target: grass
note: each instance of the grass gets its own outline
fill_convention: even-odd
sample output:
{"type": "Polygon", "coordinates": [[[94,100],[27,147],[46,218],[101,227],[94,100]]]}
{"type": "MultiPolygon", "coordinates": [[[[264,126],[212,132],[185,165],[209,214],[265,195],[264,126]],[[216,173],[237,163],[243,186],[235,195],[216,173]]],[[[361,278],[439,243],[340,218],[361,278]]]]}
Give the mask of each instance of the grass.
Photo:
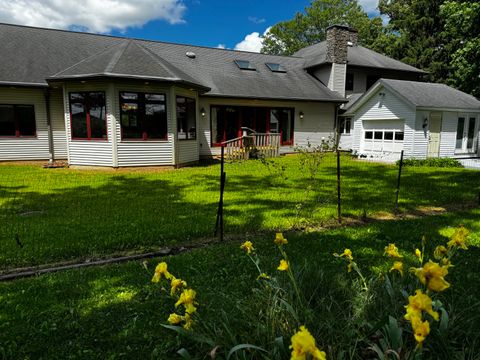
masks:
{"type": "MultiPolygon", "coordinates": [[[[174,333],[161,327],[172,308],[172,301],[150,281],[153,270],[158,260],[149,260],[146,264],[148,272],[140,262],[69,271],[0,284],[0,358],[49,359],[136,359],[140,358],[171,359],[179,348],[185,346],[195,358],[203,358],[210,348],[198,346],[176,337],[174,333]]],[[[332,256],[332,252],[340,252],[346,247],[351,248],[362,271],[369,276],[389,267],[389,262],[383,255],[383,248],[392,241],[404,252],[411,253],[419,246],[422,235],[426,235],[429,252],[451,234],[454,226],[463,224],[472,231],[471,241],[473,245],[467,252],[462,252],[447,278],[453,285],[440,297],[451,309],[451,330],[444,342],[457,351],[456,356],[433,353],[426,341],[427,359],[476,358],[480,349],[480,325],[479,312],[480,274],[476,271],[480,254],[480,209],[408,220],[377,222],[365,226],[333,229],[327,231],[298,234],[287,234],[289,241],[287,248],[291,261],[303,274],[302,288],[310,291],[313,286],[319,295],[314,301],[316,322],[308,325],[321,347],[327,351],[328,358],[340,358],[343,349],[345,358],[358,359],[365,358],[361,344],[355,344],[359,329],[350,328],[356,297],[355,289],[349,285],[354,276],[346,273],[344,264],[339,262],[332,256]]],[[[256,315],[265,304],[258,301],[255,268],[239,248],[239,242],[218,245],[166,258],[172,273],[185,279],[197,290],[200,304],[199,310],[204,322],[216,327],[217,341],[223,353],[231,344],[246,342],[262,345],[255,331],[256,315]],[[222,312],[228,314],[229,324],[224,329],[222,312]]],[[[264,267],[270,274],[274,273],[279,257],[272,243],[273,233],[266,236],[252,237],[264,267]]],[[[372,324],[380,317],[382,305],[373,303],[365,311],[364,319],[372,324]]],[[[404,311],[401,298],[399,310],[404,311]]],[[[391,309],[392,314],[402,318],[391,309]]]]}
{"type": "MultiPolygon", "coordinates": [[[[1,165],[0,173],[0,270],[61,261],[80,260],[108,255],[118,252],[143,251],[195,241],[212,236],[218,198],[219,179],[219,165],[200,166],[170,171],[97,171],[62,169],[43,169],[37,166],[1,165]]],[[[225,225],[227,233],[245,233],[321,226],[331,221],[336,215],[336,159],[332,156],[326,156],[314,182],[309,178],[308,169],[302,166],[297,156],[277,159],[267,166],[260,161],[251,161],[226,165],[227,179],[225,198],[225,225]]],[[[417,168],[405,168],[400,196],[401,211],[416,211],[422,207],[463,206],[474,202],[479,192],[478,172],[462,169],[417,168]]],[[[392,213],[397,177],[397,166],[355,161],[346,156],[342,160],[342,206],[345,216],[358,216],[392,213]]]]}

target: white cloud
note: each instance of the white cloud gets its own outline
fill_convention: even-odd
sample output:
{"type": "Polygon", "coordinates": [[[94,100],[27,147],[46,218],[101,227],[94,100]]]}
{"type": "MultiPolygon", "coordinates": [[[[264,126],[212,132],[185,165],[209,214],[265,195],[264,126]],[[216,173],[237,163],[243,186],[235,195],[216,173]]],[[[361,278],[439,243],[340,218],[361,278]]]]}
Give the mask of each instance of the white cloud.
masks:
{"type": "Polygon", "coordinates": [[[249,16],[248,19],[249,21],[254,23],[255,24],[261,24],[266,22],[266,19],[264,18],[260,18],[252,16],[249,16]]]}
{"type": "Polygon", "coordinates": [[[123,31],[130,27],[139,27],[152,20],[163,20],[173,24],[184,22],[183,17],[186,7],[181,0],[85,0],[81,1],[75,0],[0,0],[0,22],[12,23],[33,26],[66,29],[73,29],[78,28],[101,33],[107,33],[113,30],[123,31]]]}
{"type": "Polygon", "coordinates": [[[237,50],[255,52],[260,52],[261,49],[263,45],[263,37],[269,32],[270,28],[269,26],[261,36],[259,32],[254,32],[245,36],[244,40],[237,44],[236,45],[234,49],[237,50]]]}
{"type": "Polygon", "coordinates": [[[216,48],[221,49],[226,49],[226,45],[224,44],[218,44],[216,48]]]}
{"type": "Polygon", "coordinates": [[[370,15],[370,14],[374,14],[379,15],[378,6],[379,1],[377,0],[359,0],[359,3],[363,8],[366,13],[370,15]]]}

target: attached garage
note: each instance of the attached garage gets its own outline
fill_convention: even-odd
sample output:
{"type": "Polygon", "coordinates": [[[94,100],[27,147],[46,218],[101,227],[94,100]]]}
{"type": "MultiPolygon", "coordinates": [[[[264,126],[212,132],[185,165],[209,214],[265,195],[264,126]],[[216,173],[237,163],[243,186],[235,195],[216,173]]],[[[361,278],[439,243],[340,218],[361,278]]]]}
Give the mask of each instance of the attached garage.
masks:
{"type": "Polygon", "coordinates": [[[386,158],[391,154],[394,159],[403,149],[405,158],[454,157],[476,156],[480,155],[479,139],[480,123],[480,101],[474,97],[443,84],[417,82],[400,80],[380,79],[375,85],[355,102],[343,116],[353,116],[354,128],[354,139],[352,148],[361,155],[386,158]]]}
{"type": "Polygon", "coordinates": [[[399,153],[403,150],[404,140],[404,130],[405,124],[404,120],[363,120],[363,131],[362,142],[360,150],[362,152],[378,152],[399,153]]]}

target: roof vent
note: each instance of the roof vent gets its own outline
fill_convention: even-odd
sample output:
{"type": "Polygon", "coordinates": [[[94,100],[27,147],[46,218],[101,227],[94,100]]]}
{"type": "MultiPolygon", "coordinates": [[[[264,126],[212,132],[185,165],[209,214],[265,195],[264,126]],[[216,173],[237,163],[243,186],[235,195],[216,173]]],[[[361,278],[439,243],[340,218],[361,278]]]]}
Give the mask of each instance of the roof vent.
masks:
{"type": "Polygon", "coordinates": [[[196,54],[194,52],[188,51],[187,50],[186,55],[187,57],[192,59],[196,58],[196,54]]]}
{"type": "Polygon", "coordinates": [[[347,44],[350,48],[351,47],[353,46],[353,42],[349,41],[348,40],[347,44]]]}

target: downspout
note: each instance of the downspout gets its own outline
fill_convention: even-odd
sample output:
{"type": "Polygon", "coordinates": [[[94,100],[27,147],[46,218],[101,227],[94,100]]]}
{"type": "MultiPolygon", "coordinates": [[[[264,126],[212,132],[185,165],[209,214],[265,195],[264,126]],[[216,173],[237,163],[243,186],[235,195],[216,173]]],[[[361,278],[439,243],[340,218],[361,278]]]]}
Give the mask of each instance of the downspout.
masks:
{"type": "Polygon", "coordinates": [[[48,136],[49,156],[49,164],[51,165],[55,162],[54,151],[53,133],[51,121],[50,100],[50,90],[48,87],[44,92],[46,111],[47,128],[48,132],[48,136]]]}

